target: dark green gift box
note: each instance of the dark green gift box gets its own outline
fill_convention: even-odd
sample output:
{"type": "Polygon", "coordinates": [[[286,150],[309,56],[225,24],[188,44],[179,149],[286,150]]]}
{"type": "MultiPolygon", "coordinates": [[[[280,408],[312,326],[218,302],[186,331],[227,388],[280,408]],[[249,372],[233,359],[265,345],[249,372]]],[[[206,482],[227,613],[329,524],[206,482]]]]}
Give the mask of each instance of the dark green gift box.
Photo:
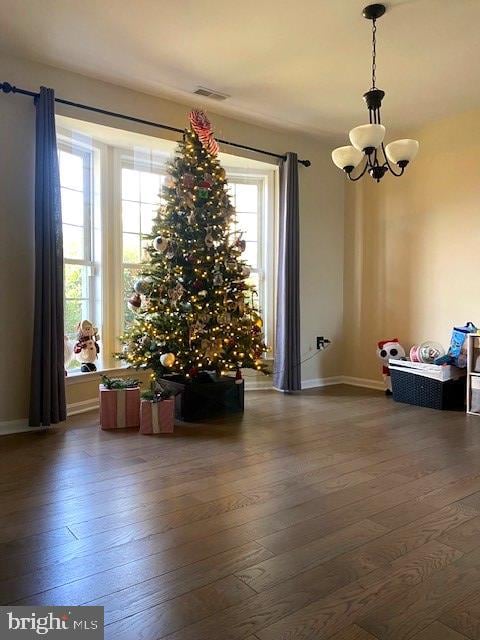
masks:
{"type": "Polygon", "coordinates": [[[189,422],[197,422],[207,418],[244,412],[244,380],[238,385],[233,377],[225,376],[220,376],[214,379],[205,377],[198,379],[189,380],[179,375],[171,375],[159,379],[158,383],[160,387],[169,389],[175,396],[175,413],[177,419],[189,422]]]}

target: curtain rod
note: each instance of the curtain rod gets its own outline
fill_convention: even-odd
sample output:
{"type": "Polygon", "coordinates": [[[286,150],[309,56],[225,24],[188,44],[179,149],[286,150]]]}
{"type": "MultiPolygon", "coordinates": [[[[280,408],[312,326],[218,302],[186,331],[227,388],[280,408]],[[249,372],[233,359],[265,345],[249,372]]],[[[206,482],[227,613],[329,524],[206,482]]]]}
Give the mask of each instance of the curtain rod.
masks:
{"type": "MultiPolygon", "coordinates": [[[[55,98],[55,102],[105,115],[114,117],[137,123],[143,124],[179,133],[184,133],[183,129],[159,123],[112,111],[75,102],[60,98],[55,98]]],[[[218,142],[229,146],[247,150],[279,159],[285,160],[286,156],[261,149],[221,139],[217,139],[218,142]]],[[[5,93],[16,93],[34,98],[37,98],[39,94],[31,91],[19,88],[7,82],[2,82],[0,85],[0,90],[5,93]]],[[[306,167],[311,166],[311,161],[298,159],[298,163],[306,167]]]]}

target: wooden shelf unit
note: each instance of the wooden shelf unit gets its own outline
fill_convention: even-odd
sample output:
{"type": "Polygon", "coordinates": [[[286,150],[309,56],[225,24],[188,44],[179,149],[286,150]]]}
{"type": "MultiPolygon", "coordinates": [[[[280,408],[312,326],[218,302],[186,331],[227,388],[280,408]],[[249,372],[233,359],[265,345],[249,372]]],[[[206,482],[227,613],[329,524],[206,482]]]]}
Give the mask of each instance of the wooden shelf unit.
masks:
{"type": "Polygon", "coordinates": [[[466,400],[467,414],[480,416],[480,371],[476,371],[474,370],[477,358],[480,354],[480,335],[474,334],[468,334],[467,339],[467,396],[466,400]],[[479,397],[479,401],[475,403],[475,407],[479,409],[475,411],[472,410],[472,389],[479,397]]]}

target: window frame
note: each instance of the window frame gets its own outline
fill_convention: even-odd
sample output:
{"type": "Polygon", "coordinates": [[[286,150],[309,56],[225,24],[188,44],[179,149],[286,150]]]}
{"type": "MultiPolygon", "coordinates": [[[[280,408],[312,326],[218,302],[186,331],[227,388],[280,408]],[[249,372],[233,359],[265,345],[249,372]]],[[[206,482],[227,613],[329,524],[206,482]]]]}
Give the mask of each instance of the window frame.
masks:
{"type": "MultiPolygon", "coordinates": [[[[87,285],[86,290],[87,294],[85,297],[83,289],[81,298],[67,298],[64,286],[64,307],[68,301],[87,301],[91,321],[95,323],[99,321],[97,306],[97,290],[95,279],[97,270],[96,266],[93,235],[94,221],[93,217],[94,195],[93,173],[94,167],[94,150],[87,148],[79,142],[66,139],[62,135],[57,144],[58,152],[62,152],[82,158],[83,171],[82,180],[83,206],[83,225],[64,223],[62,213],[62,231],[63,224],[83,230],[83,258],[70,258],[63,256],[64,270],[66,265],[85,267],[86,271],[87,285]]],[[[69,189],[61,185],[61,189],[69,189]]],[[[72,338],[70,333],[65,334],[72,338]]]]}
{"type": "Polygon", "coordinates": [[[273,351],[275,335],[275,314],[277,266],[276,253],[278,230],[278,224],[275,205],[278,191],[277,182],[277,172],[273,165],[271,170],[232,167],[225,164],[224,166],[228,183],[256,184],[260,186],[258,191],[257,214],[257,241],[258,247],[257,268],[251,270],[259,274],[258,303],[263,320],[265,340],[269,350],[267,359],[273,358],[273,351]]]}
{"type": "MultiPolygon", "coordinates": [[[[111,147],[113,155],[113,179],[111,184],[113,193],[113,208],[118,214],[113,216],[115,224],[114,274],[115,306],[118,311],[115,315],[113,322],[115,351],[119,349],[121,345],[119,338],[124,332],[124,300],[123,296],[124,286],[124,269],[129,269],[141,268],[142,263],[127,263],[123,261],[123,240],[122,195],[122,172],[124,168],[166,175],[167,171],[168,154],[160,155],[161,160],[155,159],[150,154],[150,159],[146,161],[145,154],[135,154],[135,150],[119,147],[111,147]],[[152,172],[152,167],[157,170],[152,172]]],[[[140,221],[140,237],[142,230],[140,221]]]]}
{"type": "MultiPolygon", "coordinates": [[[[61,125],[57,125],[57,145],[60,150],[90,158],[88,172],[84,167],[84,188],[88,186],[88,204],[84,204],[85,237],[84,260],[64,259],[64,264],[76,264],[89,267],[90,272],[88,278],[90,314],[90,320],[98,327],[100,336],[100,355],[97,366],[100,371],[122,367],[112,354],[120,349],[119,337],[124,331],[124,301],[123,288],[124,268],[137,268],[141,263],[123,263],[122,178],[122,167],[166,175],[168,163],[172,156],[171,150],[154,148],[129,146],[102,141],[95,137],[61,125]]],[[[258,184],[257,221],[258,265],[255,270],[259,275],[258,303],[264,322],[265,339],[269,349],[266,359],[272,359],[275,333],[275,305],[277,269],[278,211],[278,167],[271,165],[271,169],[235,166],[229,163],[228,158],[222,161],[228,183],[258,184]]],[[[76,373],[78,369],[70,369],[68,373],[76,373]]]]}

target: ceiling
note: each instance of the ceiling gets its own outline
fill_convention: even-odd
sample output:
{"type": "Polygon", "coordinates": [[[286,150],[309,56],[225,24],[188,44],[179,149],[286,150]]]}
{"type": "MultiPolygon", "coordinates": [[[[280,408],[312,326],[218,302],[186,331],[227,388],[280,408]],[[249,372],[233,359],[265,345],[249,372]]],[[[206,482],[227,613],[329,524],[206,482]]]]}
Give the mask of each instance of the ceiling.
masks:
{"type": "MultiPolygon", "coordinates": [[[[206,105],[210,112],[230,114],[243,119],[320,134],[337,134],[367,120],[361,94],[370,88],[371,25],[361,15],[365,0],[136,0],[0,0],[0,50],[192,105],[206,105]],[[191,96],[199,84],[231,95],[223,104],[191,96]]],[[[377,85],[387,92],[383,109],[383,122],[397,128],[413,127],[439,117],[480,106],[480,38],[477,31],[480,20],[480,0],[389,0],[387,14],[378,21],[377,85]]],[[[14,83],[16,78],[1,78],[14,83]]]]}

